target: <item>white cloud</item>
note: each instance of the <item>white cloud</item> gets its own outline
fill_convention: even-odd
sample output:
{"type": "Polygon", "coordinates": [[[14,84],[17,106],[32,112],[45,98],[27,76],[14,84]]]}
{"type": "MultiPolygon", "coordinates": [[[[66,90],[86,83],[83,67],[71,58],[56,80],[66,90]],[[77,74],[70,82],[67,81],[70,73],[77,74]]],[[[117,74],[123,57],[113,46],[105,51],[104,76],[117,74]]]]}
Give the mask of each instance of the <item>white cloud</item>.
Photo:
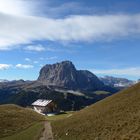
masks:
{"type": "Polygon", "coordinates": [[[20,15],[26,15],[30,13],[29,10],[30,8],[31,10],[31,4],[30,3],[24,0],[0,0],[0,12],[7,13],[7,14],[20,15]],[[28,5],[30,4],[30,6],[28,5]]]}
{"type": "Polygon", "coordinates": [[[0,70],[5,70],[10,68],[11,66],[12,68],[12,65],[6,64],[0,64],[0,70]]]}
{"type": "Polygon", "coordinates": [[[28,46],[24,49],[30,51],[35,51],[40,52],[45,51],[45,47],[44,47],[41,45],[32,45],[28,46]]]}
{"type": "Polygon", "coordinates": [[[38,61],[33,61],[34,64],[38,64],[40,62],[38,61]]]}
{"type": "Polygon", "coordinates": [[[29,69],[35,67],[32,65],[20,64],[18,64],[14,67],[22,69],[29,69]]]}
{"type": "MultiPolygon", "coordinates": [[[[0,50],[7,50],[15,48],[16,45],[23,44],[28,44],[35,40],[44,40],[65,42],[65,41],[69,42],[73,41],[75,42],[82,41],[80,42],[86,41],[84,42],[91,41],[109,41],[113,39],[117,39],[125,37],[134,37],[140,35],[140,14],[130,15],[113,15],[91,16],[72,16],[62,19],[38,18],[40,17],[18,16],[14,16],[0,13],[0,50]]],[[[41,51],[45,49],[43,48],[35,48],[34,46],[30,46],[28,50],[34,50],[41,51]]]]}
{"type": "Polygon", "coordinates": [[[117,75],[132,76],[140,76],[140,67],[134,67],[130,68],[118,69],[112,69],[100,70],[92,69],[91,71],[96,74],[111,75],[117,75]]]}
{"type": "Polygon", "coordinates": [[[29,62],[33,61],[29,58],[25,58],[25,61],[29,62]]]}

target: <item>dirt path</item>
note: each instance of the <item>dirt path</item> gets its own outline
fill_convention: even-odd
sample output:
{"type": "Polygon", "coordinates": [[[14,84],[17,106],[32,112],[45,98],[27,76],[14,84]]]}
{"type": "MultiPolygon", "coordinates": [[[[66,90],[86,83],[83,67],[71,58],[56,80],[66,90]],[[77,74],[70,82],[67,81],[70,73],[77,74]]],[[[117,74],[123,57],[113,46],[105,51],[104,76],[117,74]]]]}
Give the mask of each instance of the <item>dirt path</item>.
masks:
{"type": "Polygon", "coordinates": [[[45,124],[45,129],[43,133],[43,136],[38,140],[53,140],[53,137],[52,130],[50,122],[45,122],[44,126],[45,124]]]}

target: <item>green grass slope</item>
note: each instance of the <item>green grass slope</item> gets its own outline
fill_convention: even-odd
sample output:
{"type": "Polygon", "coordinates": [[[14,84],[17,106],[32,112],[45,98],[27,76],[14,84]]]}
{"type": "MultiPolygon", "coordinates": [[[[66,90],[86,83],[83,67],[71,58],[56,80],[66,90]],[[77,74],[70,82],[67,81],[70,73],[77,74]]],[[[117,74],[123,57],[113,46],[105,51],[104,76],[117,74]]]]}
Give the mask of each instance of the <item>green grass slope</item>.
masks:
{"type": "Polygon", "coordinates": [[[44,129],[44,124],[42,121],[41,123],[37,123],[22,131],[14,134],[15,135],[7,136],[9,137],[0,138],[0,140],[39,140],[40,136],[41,136],[42,132],[44,129]]]}
{"type": "MultiPolygon", "coordinates": [[[[4,139],[4,140],[8,139],[9,140],[15,140],[13,135],[17,135],[15,138],[18,138],[20,140],[23,133],[23,138],[29,131],[31,136],[32,131],[34,131],[38,128],[34,127],[38,124],[40,127],[42,120],[43,122],[44,118],[42,115],[38,114],[35,112],[29,109],[27,109],[14,105],[1,105],[0,108],[0,139],[4,139]],[[21,134],[20,136],[18,135],[16,134],[21,134]],[[25,130],[25,134],[24,132],[25,130]],[[19,136],[19,138],[17,137],[19,136]],[[34,129],[31,129],[32,128],[34,129]]],[[[42,122],[42,126],[43,128],[43,124],[42,122]]],[[[38,133],[37,130],[36,133],[38,133]]],[[[36,132],[32,132],[34,133],[36,132]]],[[[28,140],[27,138],[26,140],[28,140]]]]}
{"type": "Polygon", "coordinates": [[[62,120],[52,122],[53,131],[55,139],[58,140],[139,140],[140,138],[140,83],[136,85],[116,94],[109,97],[105,99],[74,114],[70,117],[62,120]]]}

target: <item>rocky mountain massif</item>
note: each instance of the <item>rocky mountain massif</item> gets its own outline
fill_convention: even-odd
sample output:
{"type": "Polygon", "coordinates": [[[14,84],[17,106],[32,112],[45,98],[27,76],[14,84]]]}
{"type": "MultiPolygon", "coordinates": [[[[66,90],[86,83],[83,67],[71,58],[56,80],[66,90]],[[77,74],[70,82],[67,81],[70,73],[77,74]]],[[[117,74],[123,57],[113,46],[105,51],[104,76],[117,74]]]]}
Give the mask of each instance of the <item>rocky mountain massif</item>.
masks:
{"type": "Polygon", "coordinates": [[[72,62],[68,61],[62,61],[64,62],[54,64],[52,65],[46,65],[41,69],[39,79],[38,77],[38,82],[39,82],[44,85],[49,85],[64,88],[76,90],[92,90],[90,91],[101,89],[104,87],[104,84],[92,73],[86,70],[76,70],[76,69],[72,62]]]}
{"type": "Polygon", "coordinates": [[[97,76],[90,72],[85,70],[76,70],[75,66],[69,61],[63,61],[63,62],[50,65],[45,65],[40,71],[39,78],[35,81],[23,81],[23,80],[7,82],[1,82],[0,85],[0,104],[11,103],[17,104],[23,106],[30,106],[32,102],[40,98],[45,99],[50,99],[56,102],[61,110],[77,110],[96,102],[100,100],[117,92],[118,90],[114,88],[104,85],[104,83],[99,80],[97,76]]]}

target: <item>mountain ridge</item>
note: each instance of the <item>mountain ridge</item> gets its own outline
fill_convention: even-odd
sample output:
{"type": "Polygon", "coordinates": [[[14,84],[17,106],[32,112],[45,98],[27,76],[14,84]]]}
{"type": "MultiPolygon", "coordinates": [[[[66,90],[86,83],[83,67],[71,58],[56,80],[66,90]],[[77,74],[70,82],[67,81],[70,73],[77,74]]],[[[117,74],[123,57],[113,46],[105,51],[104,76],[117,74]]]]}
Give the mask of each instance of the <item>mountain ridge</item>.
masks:
{"type": "Polygon", "coordinates": [[[40,74],[37,80],[38,82],[43,84],[44,85],[49,85],[54,86],[67,88],[72,89],[89,90],[96,90],[100,89],[104,87],[104,85],[98,78],[98,77],[89,71],[87,70],[77,70],[74,65],[71,61],[61,61],[63,62],[53,64],[51,65],[46,65],[40,70],[40,74]]]}

